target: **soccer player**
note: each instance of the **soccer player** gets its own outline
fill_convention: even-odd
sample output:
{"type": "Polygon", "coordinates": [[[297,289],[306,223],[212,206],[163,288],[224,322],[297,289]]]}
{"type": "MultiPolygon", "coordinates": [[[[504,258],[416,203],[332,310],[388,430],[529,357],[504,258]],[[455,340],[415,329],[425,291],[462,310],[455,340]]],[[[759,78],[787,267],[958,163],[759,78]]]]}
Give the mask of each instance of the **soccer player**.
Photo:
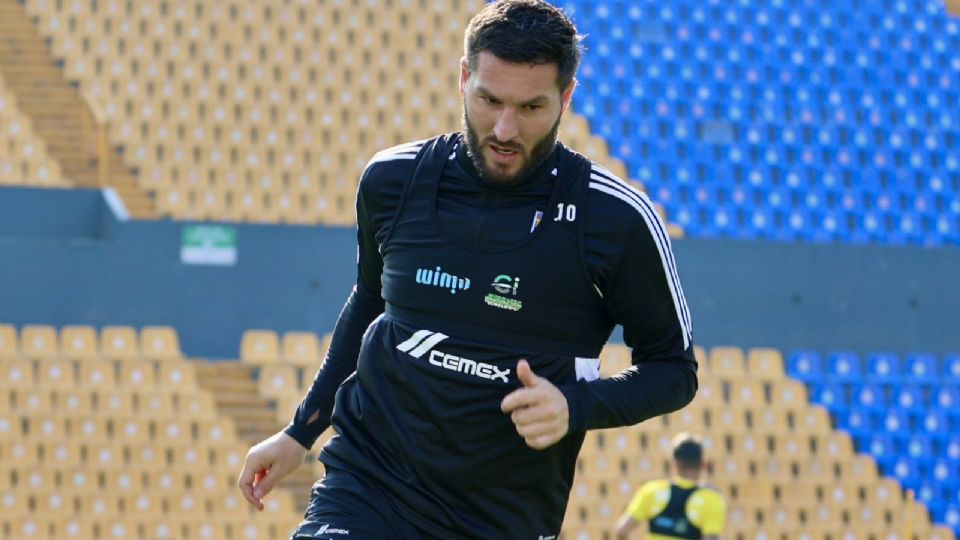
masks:
{"type": "Polygon", "coordinates": [[[680,433],[673,438],[673,454],[675,473],[674,478],[649,481],[641,486],[628,506],[617,527],[617,538],[622,540],[630,537],[630,533],[642,524],[649,524],[648,540],[693,539],[718,540],[723,531],[726,514],[726,504],[723,496],[712,488],[701,485],[699,481],[703,467],[703,447],[699,438],[687,433],[680,433]]]}
{"type": "Polygon", "coordinates": [[[695,396],[697,384],[689,315],[666,231],[648,197],[556,140],[561,117],[570,104],[581,50],[577,30],[562,11],[541,0],[503,0],[485,6],[467,25],[460,78],[464,130],[380,151],[371,159],[361,177],[357,197],[358,281],[339,317],[327,357],[288,427],[250,449],[237,484],[249,502],[261,510],[263,497],[301,462],[320,434],[331,424],[337,433],[320,451],[327,474],[315,484],[305,518],[292,538],[553,539],[560,531],[579,450],[586,430],[630,425],[683,407],[695,396]],[[599,379],[599,353],[617,323],[623,326],[625,343],[632,348],[633,366],[612,378],[599,379]]]}

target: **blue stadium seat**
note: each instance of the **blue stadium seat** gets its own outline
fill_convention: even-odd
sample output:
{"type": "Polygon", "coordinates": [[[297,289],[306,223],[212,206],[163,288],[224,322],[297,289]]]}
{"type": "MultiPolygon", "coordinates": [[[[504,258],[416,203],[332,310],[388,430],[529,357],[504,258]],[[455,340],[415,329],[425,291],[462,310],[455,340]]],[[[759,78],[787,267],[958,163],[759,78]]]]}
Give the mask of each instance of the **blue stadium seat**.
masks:
{"type": "Polygon", "coordinates": [[[931,389],[930,405],[941,408],[941,409],[948,410],[956,408],[960,408],[960,388],[952,386],[940,386],[931,389]]]}
{"type": "Polygon", "coordinates": [[[906,357],[906,373],[913,382],[924,383],[936,383],[938,380],[937,360],[935,356],[930,354],[916,353],[918,354],[911,354],[906,357]]]}
{"type": "Polygon", "coordinates": [[[948,383],[960,385],[960,354],[954,354],[952,355],[948,355],[944,360],[944,374],[948,383]]]}
{"type": "Polygon", "coordinates": [[[889,403],[882,387],[878,385],[868,384],[863,384],[858,386],[854,385],[851,398],[851,402],[857,406],[865,409],[880,410],[887,411],[889,403]]]}
{"type": "Polygon", "coordinates": [[[878,428],[880,421],[879,413],[875,410],[852,407],[852,408],[837,412],[836,418],[837,428],[845,431],[856,437],[873,433],[878,428]]]}
{"type": "Polygon", "coordinates": [[[893,436],[889,434],[879,433],[873,433],[869,434],[864,434],[855,438],[855,443],[858,451],[867,453],[877,459],[879,464],[881,460],[889,460],[894,458],[898,453],[897,447],[893,436]]]}
{"type": "Polygon", "coordinates": [[[838,382],[858,382],[863,380],[863,376],[860,359],[857,353],[848,351],[836,351],[829,354],[827,358],[827,376],[838,382]]]}
{"type": "Polygon", "coordinates": [[[881,383],[890,383],[897,382],[901,376],[901,369],[899,357],[894,353],[888,352],[872,353],[867,358],[867,376],[870,381],[881,383]]]}
{"type": "Polygon", "coordinates": [[[893,389],[892,403],[898,408],[905,411],[910,412],[923,411],[926,405],[923,390],[917,386],[903,385],[905,386],[898,386],[893,389]]]}
{"type": "Polygon", "coordinates": [[[815,351],[803,350],[791,352],[788,357],[787,364],[787,371],[789,376],[804,381],[812,381],[819,380],[824,377],[823,361],[819,353],[815,351]]]}
{"type": "Polygon", "coordinates": [[[914,424],[917,430],[930,434],[945,433],[952,433],[953,428],[951,419],[946,412],[938,409],[934,409],[911,414],[914,418],[914,424]]]}
{"type": "Polygon", "coordinates": [[[811,387],[812,403],[821,405],[828,409],[831,413],[846,409],[849,403],[847,399],[845,390],[842,385],[834,383],[811,383],[811,387]]]}
{"type": "Polygon", "coordinates": [[[880,416],[880,429],[895,435],[907,431],[911,430],[912,426],[911,418],[906,412],[896,409],[888,409],[880,416]]]}

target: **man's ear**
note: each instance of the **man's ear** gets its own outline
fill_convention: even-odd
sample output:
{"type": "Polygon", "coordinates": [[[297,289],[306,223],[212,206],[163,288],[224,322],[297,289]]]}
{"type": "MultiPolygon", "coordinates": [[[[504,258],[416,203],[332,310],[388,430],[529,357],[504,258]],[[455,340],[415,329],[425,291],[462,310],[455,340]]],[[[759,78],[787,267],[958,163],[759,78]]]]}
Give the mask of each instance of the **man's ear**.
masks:
{"type": "Polygon", "coordinates": [[[459,86],[461,97],[465,99],[465,93],[466,85],[470,75],[467,56],[461,57],[460,64],[461,69],[460,76],[460,82],[459,86]]]}
{"type": "Polygon", "coordinates": [[[561,93],[562,112],[566,112],[566,111],[569,106],[575,89],[578,83],[576,78],[573,78],[568,84],[567,88],[561,93]]]}

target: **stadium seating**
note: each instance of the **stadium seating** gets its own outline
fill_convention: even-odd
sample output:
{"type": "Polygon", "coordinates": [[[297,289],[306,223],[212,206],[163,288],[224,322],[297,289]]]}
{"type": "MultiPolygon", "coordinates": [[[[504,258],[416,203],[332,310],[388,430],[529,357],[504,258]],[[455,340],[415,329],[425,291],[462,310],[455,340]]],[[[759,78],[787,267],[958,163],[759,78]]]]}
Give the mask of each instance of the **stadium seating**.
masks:
{"type": "Polygon", "coordinates": [[[63,178],[58,162],[49,156],[45,142],[33,132],[30,118],[20,111],[15,95],[5,85],[2,74],[0,74],[0,185],[26,185],[42,187],[68,187],[72,184],[63,178]]]}
{"type": "Polygon", "coordinates": [[[588,118],[593,131],[607,140],[613,153],[690,236],[935,245],[956,244],[960,237],[960,162],[954,153],[960,134],[960,78],[955,51],[960,49],[960,20],[949,17],[941,0],[915,0],[825,3],[680,1],[557,0],[573,17],[588,46],[573,107],[588,118]]]}
{"type": "MultiPolygon", "coordinates": [[[[952,462],[943,458],[934,465],[920,465],[908,460],[879,474],[882,457],[861,444],[857,453],[853,441],[861,436],[834,430],[827,409],[815,404],[825,391],[812,389],[812,404],[803,383],[784,375],[798,370],[808,383],[829,387],[823,379],[842,373],[849,382],[832,384],[838,395],[856,382],[851,373],[864,365],[857,353],[847,351],[822,355],[809,350],[791,353],[785,363],[779,350],[716,347],[708,351],[698,347],[700,389],[693,403],[680,411],[628,428],[588,433],[580,456],[563,539],[612,539],[612,527],[641,482],[669,474],[669,438],[680,431],[692,431],[705,436],[710,473],[708,481],[726,495],[729,504],[727,539],[843,538],[894,539],[954,538],[950,529],[931,525],[941,507],[931,507],[931,517],[921,504],[940,495],[932,480],[914,487],[918,503],[911,503],[898,482],[899,475],[908,478],[925,468],[936,467],[941,477],[952,475],[952,462]]],[[[629,351],[621,345],[607,345],[601,357],[601,374],[607,377],[630,365],[629,351]]],[[[900,431],[879,435],[864,429],[871,442],[896,446],[900,431]]],[[[830,411],[851,410],[854,405],[839,395],[825,404],[830,411]]],[[[879,409],[865,409],[860,415],[880,423],[879,409]]],[[[922,443],[913,450],[922,454],[929,448],[922,443]]],[[[960,454],[960,439],[954,450],[960,454]]],[[[887,355],[885,361],[898,363],[887,355]]],[[[879,356],[869,365],[880,363],[879,356]]]]}
{"type": "MultiPolygon", "coordinates": [[[[65,72],[104,111],[113,145],[123,145],[125,163],[139,171],[138,184],[152,195],[160,213],[177,219],[336,224],[353,224],[355,184],[367,161],[378,149],[460,128],[461,119],[457,80],[464,25],[483,0],[455,2],[396,2],[360,5],[337,2],[207,2],[196,0],[167,9],[112,0],[95,5],[69,1],[28,0],[23,4],[57,57],[63,59],[65,72]]],[[[564,141],[627,180],[626,170],[618,160],[612,160],[604,139],[591,135],[586,121],[570,113],[561,127],[564,141]]]]}
{"type": "Polygon", "coordinates": [[[871,455],[876,461],[882,473],[896,479],[929,509],[932,521],[958,529],[957,522],[951,522],[950,504],[958,495],[957,472],[960,465],[960,447],[950,453],[960,421],[956,406],[960,391],[957,380],[950,375],[952,355],[941,359],[929,354],[917,353],[900,356],[890,352],[879,352],[862,355],[848,351],[827,353],[825,357],[834,360],[825,364],[805,360],[820,356],[808,351],[797,351],[790,355],[788,374],[802,379],[811,387],[812,401],[825,407],[833,414],[838,428],[851,434],[858,450],[871,455]]]}
{"type": "Polygon", "coordinates": [[[279,489],[268,498],[266,515],[258,515],[238,496],[235,480],[248,443],[239,441],[233,419],[220,415],[211,392],[199,384],[195,374],[197,362],[187,361],[180,352],[175,331],[167,326],[146,328],[67,326],[59,329],[43,325],[21,327],[0,324],[0,483],[12,487],[0,499],[0,536],[5,538],[154,539],[284,538],[298,521],[303,509],[295,508],[293,494],[279,489]]]}

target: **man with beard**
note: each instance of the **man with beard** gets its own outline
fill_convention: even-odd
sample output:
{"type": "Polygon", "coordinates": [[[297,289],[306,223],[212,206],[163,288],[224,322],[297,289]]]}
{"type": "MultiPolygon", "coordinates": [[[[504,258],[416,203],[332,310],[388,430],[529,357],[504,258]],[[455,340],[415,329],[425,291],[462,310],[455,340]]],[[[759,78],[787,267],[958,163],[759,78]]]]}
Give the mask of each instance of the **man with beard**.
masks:
{"type": "Polygon", "coordinates": [[[387,149],[373,156],[360,180],[357,201],[359,255],[357,283],[338,320],[328,355],[288,427],[250,449],[237,484],[256,509],[275,484],[302,463],[306,451],[331,423],[337,433],[319,453],[327,474],[315,484],[305,518],[293,536],[296,540],[348,538],[475,539],[553,539],[560,533],[576,461],[586,430],[630,425],[683,407],[693,398],[697,385],[689,316],[664,226],[647,197],[556,140],[560,118],[571,102],[580,55],[580,37],[565,13],[540,0],[503,0],[485,6],[467,26],[460,81],[464,131],[387,149]],[[616,325],[622,324],[634,365],[610,379],[599,379],[599,353],[616,325]]]}

